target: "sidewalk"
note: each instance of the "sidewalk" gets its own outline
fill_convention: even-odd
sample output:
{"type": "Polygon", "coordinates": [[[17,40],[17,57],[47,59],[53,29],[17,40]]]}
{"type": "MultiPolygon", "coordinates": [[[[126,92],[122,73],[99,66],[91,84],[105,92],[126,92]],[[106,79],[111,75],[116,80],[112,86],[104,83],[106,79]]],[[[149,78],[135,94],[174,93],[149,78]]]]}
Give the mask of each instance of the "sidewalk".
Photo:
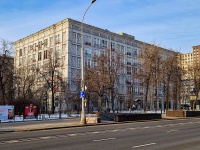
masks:
{"type": "MultiPolygon", "coordinates": [[[[28,131],[45,130],[51,129],[66,128],[75,127],[88,126],[95,125],[110,124],[114,124],[118,122],[112,121],[101,120],[101,123],[90,123],[85,125],[81,125],[80,122],[80,117],[74,117],[72,118],[57,119],[51,120],[36,120],[28,121],[16,122],[0,123],[0,132],[19,132],[28,131]]],[[[180,119],[176,117],[167,117],[166,114],[162,114],[162,119],[180,119]]]]}
{"type": "Polygon", "coordinates": [[[116,123],[113,121],[101,121],[101,123],[92,123],[84,125],[81,125],[80,122],[80,117],[76,118],[61,119],[38,121],[39,120],[32,121],[14,122],[4,123],[0,123],[0,132],[16,132],[31,131],[42,130],[53,129],[64,128],[75,127],[88,126],[100,124],[107,124],[116,123]]]}

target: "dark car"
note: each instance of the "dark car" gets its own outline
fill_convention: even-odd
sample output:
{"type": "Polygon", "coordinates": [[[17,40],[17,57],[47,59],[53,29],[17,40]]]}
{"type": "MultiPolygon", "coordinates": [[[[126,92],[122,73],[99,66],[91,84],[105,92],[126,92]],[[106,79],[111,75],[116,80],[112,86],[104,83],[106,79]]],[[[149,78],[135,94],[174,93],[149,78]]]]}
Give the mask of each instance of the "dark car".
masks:
{"type": "Polygon", "coordinates": [[[186,104],[181,104],[181,109],[188,110],[190,110],[190,105],[186,104]]]}

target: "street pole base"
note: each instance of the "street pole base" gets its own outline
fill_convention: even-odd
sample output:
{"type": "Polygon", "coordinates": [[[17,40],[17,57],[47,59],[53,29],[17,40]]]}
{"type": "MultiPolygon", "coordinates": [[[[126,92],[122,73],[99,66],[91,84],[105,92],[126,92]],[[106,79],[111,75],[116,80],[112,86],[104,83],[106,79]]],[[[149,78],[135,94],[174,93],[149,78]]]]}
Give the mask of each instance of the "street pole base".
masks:
{"type": "Polygon", "coordinates": [[[80,125],[81,123],[81,125],[85,125],[86,123],[86,118],[85,117],[83,118],[81,117],[80,125]]]}

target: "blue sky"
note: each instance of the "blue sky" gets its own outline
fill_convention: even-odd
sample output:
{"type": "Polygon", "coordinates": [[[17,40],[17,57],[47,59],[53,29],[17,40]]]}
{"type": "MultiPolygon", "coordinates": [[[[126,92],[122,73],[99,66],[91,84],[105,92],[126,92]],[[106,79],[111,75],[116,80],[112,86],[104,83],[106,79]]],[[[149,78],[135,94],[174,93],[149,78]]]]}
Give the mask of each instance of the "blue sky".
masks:
{"type": "MultiPolygon", "coordinates": [[[[192,46],[200,45],[200,0],[97,0],[91,7],[87,13],[84,22],[100,28],[107,29],[115,33],[124,32],[133,35],[138,40],[150,43],[154,43],[162,47],[175,50],[184,53],[192,52],[192,46]]],[[[0,38],[2,38],[11,41],[15,41],[20,39],[49,26],[66,18],[71,18],[81,22],[84,12],[92,0],[0,0],[0,38]]]]}

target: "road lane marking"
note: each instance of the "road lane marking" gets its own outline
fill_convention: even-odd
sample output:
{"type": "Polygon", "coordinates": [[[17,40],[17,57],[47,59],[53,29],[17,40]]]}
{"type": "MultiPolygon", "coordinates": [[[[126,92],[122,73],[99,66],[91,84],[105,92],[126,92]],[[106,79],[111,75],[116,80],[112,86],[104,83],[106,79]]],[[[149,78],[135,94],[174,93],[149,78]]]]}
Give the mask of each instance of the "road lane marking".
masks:
{"type": "Polygon", "coordinates": [[[128,130],[135,130],[137,128],[128,128],[128,130]]]}
{"type": "Polygon", "coordinates": [[[180,125],[187,125],[187,123],[177,123],[180,125]]]}
{"type": "Polygon", "coordinates": [[[5,143],[16,143],[20,141],[18,140],[11,140],[9,141],[5,141],[5,143]]]}
{"type": "Polygon", "coordinates": [[[56,137],[61,138],[66,138],[68,136],[66,135],[56,135],[56,137]]]}
{"type": "Polygon", "coordinates": [[[77,136],[77,134],[67,134],[67,136],[77,136]]]}
{"type": "Polygon", "coordinates": [[[26,142],[32,141],[31,140],[27,138],[28,139],[19,139],[19,141],[26,142]]]}
{"type": "Polygon", "coordinates": [[[146,144],[135,146],[132,147],[133,149],[136,148],[144,147],[154,145],[157,143],[148,143],[150,144],[146,144]]]}
{"type": "Polygon", "coordinates": [[[47,137],[37,137],[40,139],[51,139],[51,137],[49,136],[45,136],[47,137]]]}
{"type": "Polygon", "coordinates": [[[143,127],[146,129],[151,128],[147,126],[148,127],[143,127]]]}
{"type": "Polygon", "coordinates": [[[96,131],[94,132],[90,132],[93,134],[97,134],[101,133],[96,131]]]}
{"type": "Polygon", "coordinates": [[[105,138],[107,139],[103,139],[93,140],[93,142],[98,142],[111,140],[115,140],[117,138],[105,138]]]}
{"type": "Polygon", "coordinates": [[[29,140],[34,141],[41,140],[38,138],[28,138],[29,140]]]}
{"type": "Polygon", "coordinates": [[[170,131],[165,131],[169,133],[170,132],[178,132],[180,130],[168,130],[170,131]]]}

